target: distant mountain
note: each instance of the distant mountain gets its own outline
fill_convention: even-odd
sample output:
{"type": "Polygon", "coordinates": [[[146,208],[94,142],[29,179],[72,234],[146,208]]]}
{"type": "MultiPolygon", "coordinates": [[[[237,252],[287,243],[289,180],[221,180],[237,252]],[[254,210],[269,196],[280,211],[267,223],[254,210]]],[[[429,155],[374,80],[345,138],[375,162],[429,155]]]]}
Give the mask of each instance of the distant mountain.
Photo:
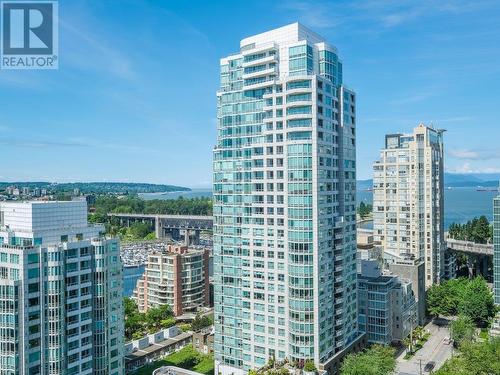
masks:
{"type": "Polygon", "coordinates": [[[477,186],[486,187],[495,187],[499,185],[500,174],[496,173],[468,173],[464,174],[458,173],[445,173],[444,182],[446,187],[479,187],[477,186]]]}
{"type": "MultiPolygon", "coordinates": [[[[499,186],[500,173],[470,173],[465,174],[455,173],[444,173],[444,183],[445,187],[495,187],[499,186]]],[[[367,179],[365,180],[357,180],[357,189],[362,190],[371,189],[373,184],[373,179],[367,179]]]]}
{"type": "Polygon", "coordinates": [[[184,187],[160,184],[138,183],[106,182],[86,182],[64,183],[36,182],[0,182],[0,190],[4,190],[7,186],[15,186],[19,188],[26,187],[33,189],[35,188],[46,189],[51,192],[57,193],[70,192],[77,188],[82,193],[157,193],[177,191],[190,191],[191,189],[184,187]]]}

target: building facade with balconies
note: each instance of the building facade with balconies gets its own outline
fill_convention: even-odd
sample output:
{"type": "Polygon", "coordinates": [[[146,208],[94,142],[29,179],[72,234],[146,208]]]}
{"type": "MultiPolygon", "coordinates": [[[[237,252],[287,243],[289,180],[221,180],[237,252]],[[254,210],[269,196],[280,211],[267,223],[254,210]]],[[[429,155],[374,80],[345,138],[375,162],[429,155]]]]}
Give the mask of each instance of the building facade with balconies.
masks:
{"type": "Polygon", "coordinates": [[[369,343],[387,345],[398,342],[402,342],[418,324],[417,313],[417,304],[412,289],[411,281],[381,270],[378,262],[374,260],[361,260],[360,265],[360,271],[358,275],[358,290],[359,322],[360,330],[366,333],[366,339],[369,343]]]}
{"type": "Polygon", "coordinates": [[[139,311],[145,312],[150,308],[168,304],[172,309],[175,316],[179,316],[187,312],[195,313],[201,307],[209,305],[209,253],[207,249],[203,250],[190,249],[186,246],[178,246],[168,245],[164,252],[157,252],[149,255],[144,274],[138,280],[133,296],[138,305],[139,311]]]}
{"type": "Polygon", "coordinates": [[[343,85],[342,66],[337,50],[318,35],[300,24],[296,23],[241,40],[239,53],[220,59],[221,82],[217,97],[217,143],[214,150],[214,263],[215,327],[214,348],[217,374],[245,374],[249,369],[262,367],[270,359],[296,361],[313,360],[318,368],[333,373],[337,373],[339,356],[358,344],[361,338],[357,327],[356,230],[356,94],[343,85]]]}
{"type": "Polygon", "coordinates": [[[123,340],[124,336],[122,274],[118,240],[105,238],[103,225],[87,225],[87,207],[85,201],[58,202],[37,202],[0,203],[0,299],[2,307],[0,311],[0,335],[2,342],[0,349],[0,368],[4,374],[81,374],[120,375],[124,374],[123,340]]]}
{"type": "Polygon", "coordinates": [[[446,247],[444,239],[444,192],[443,177],[444,169],[443,130],[438,130],[421,124],[410,134],[392,134],[386,135],[384,147],[381,151],[379,161],[374,163],[373,192],[373,201],[374,241],[382,246],[387,262],[402,259],[422,260],[425,265],[425,284],[427,288],[445,277],[445,270],[453,271],[453,259],[444,260],[446,247]]]}

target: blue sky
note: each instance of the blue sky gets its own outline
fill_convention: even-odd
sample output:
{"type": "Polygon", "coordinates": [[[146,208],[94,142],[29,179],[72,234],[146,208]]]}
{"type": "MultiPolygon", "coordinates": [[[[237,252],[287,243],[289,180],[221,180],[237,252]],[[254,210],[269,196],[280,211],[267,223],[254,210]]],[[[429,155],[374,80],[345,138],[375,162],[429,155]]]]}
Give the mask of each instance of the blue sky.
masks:
{"type": "Polygon", "coordinates": [[[219,58],[237,51],[241,38],[297,21],[302,22],[337,46],[344,63],[344,82],[358,94],[358,178],[371,178],[371,163],[377,158],[385,133],[409,131],[421,121],[448,130],[445,136],[446,170],[454,172],[500,172],[500,3],[488,0],[466,1],[230,1],[138,1],[60,0],[60,30],[59,71],[0,71],[0,180],[113,181],[169,183],[196,186],[210,186],[212,149],[216,134],[216,96],[219,58]]]}

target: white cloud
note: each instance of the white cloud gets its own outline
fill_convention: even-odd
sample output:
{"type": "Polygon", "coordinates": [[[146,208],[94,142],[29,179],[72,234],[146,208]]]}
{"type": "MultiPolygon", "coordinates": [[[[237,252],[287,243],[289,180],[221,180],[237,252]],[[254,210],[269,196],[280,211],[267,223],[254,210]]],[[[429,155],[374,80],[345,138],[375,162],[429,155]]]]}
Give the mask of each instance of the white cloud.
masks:
{"type": "Polygon", "coordinates": [[[463,174],[474,173],[500,173],[500,168],[492,167],[478,167],[472,166],[470,162],[466,162],[461,165],[460,165],[453,167],[447,168],[446,171],[450,173],[459,173],[463,174]]]}
{"type": "Polygon", "coordinates": [[[85,32],[81,31],[78,26],[59,20],[62,30],[73,38],[73,39],[66,50],[65,59],[70,62],[73,66],[88,69],[104,69],[108,73],[120,79],[133,80],[137,77],[137,73],[134,71],[132,62],[129,57],[121,52],[116,48],[110,46],[111,42],[104,42],[102,36],[94,36],[91,32],[92,28],[89,24],[85,25],[85,32]]]}
{"type": "Polygon", "coordinates": [[[485,160],[500,159],[500,150],[482,149],[478,150],[468,149],[451,149],[446,153],[451,157],[459,159],[474,160],[485,160]]]}
{"type": "Polygon", "coordinates": [[[462,159],[477,159],[479,158],[479,154],[475,151],[469,150],[451,150],[447,153],[451,156],[455,158],[462,159]]]}
{"type": "Polygon", "coordinates": [[[93,148],[106,149],[129,152],[156,153],[160,151],[149,148],[126,144],[122,144],[91,139],[83,138],[71,138],[53,141],[54,140],[47,140],[36,138],[29,139],[7,138],[9,139],[4,138],[0,140],[0,144],[7,146],[35,149],[53,148],[57,147],[80,148],[93,148]]]}

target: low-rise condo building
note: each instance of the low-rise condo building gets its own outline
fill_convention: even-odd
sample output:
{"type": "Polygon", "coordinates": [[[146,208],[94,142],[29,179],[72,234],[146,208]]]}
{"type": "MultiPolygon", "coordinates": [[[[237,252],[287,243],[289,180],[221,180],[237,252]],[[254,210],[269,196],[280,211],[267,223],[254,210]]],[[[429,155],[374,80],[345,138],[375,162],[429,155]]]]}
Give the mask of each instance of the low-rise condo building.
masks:
{"type": "Polygon", "coordinates": [[[209,253],[207,249],[202,250],[190,249],[186,246],[180,246],[168,245],[165,251],[149,255],[144,274],[137,282],[133,296],[138,305],[139,311],[144,312],[150,308],[165,305],[171,306],[175,317],[188,312],[195,312],[200,307],[209,306],[209,253]]]}
{"type": "Polygon", "coordinates": [[[377,261],[373,260],[361,260],[361,269],[358,275],[358,290],[359,324],[360,329],[366,333],[368,343],[388,344],[395,342],[401,342],[417,324],[417,311],[415,298],[412,289],[411,281],[400,278],[393,274],[383,273],[377,261]]]}

